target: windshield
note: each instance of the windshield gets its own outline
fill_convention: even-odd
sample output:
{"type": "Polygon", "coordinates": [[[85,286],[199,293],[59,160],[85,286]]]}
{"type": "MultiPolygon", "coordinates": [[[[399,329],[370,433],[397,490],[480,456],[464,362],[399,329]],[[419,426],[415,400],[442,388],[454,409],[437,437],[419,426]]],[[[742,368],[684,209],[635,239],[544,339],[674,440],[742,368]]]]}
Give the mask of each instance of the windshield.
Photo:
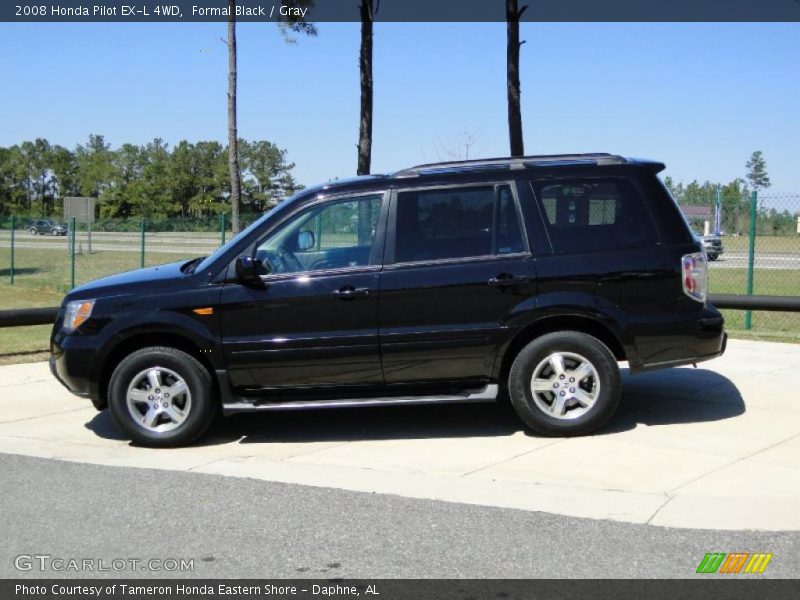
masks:
{"type": "Polygon", "coordinates": [[[196,272],[201,272],[209,267],[233,245],[252,231],[257,228],[274,212],[292,199],[290,198],[280,203],[268,211],[261,217],[256,220],[207,257],[191,271],[196,272]]]}

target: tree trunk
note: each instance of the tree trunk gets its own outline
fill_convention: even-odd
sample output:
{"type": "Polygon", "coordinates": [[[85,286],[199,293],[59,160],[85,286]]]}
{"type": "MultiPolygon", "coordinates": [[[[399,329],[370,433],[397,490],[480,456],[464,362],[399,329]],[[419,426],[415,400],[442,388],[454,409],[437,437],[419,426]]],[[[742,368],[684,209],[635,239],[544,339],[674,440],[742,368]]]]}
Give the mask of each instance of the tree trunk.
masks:
{"type": "Polygon", "coordinates": [[[41,198],[42,210],[43,214],[49,216],[49,211],[46,206],[46,196],[45,192],[46,184],[46,174],[42,173],[40,180],[41,180],[41,198]]]}
{"type": "Polygon", "coordinates": [[[241,188],[241,178],[239,166],[237,116],[237,51],[236,47],[235,0],[228,0],[229,15],[228,20],[228,148],[228,161],[230,181],[231,224],[233,233],[237,233],[240,228],[240,216],[239,216],[241,188]]]}
{"type": "Polygon", "coordinates": [[[520,53],[519,26],[520,17],[526,7],[523,7],[522,11],[518,10],[518,0],[506,0],[507,40],[507,88],[509,136],[511,157],[524,156],[524,152],[520,102],[521,91],[520,87],[519,68],[520,53]]]}
{"type": "Polygon", "coordinates": [[[361,93],[357,175],[369,175],[371,168],[373,93],[372,59],[373,41],[373,11],[372,0],[362,0],[360,6],[361,32],[361,40],[359,64],[360,68],[360,83],[361,93]]]}

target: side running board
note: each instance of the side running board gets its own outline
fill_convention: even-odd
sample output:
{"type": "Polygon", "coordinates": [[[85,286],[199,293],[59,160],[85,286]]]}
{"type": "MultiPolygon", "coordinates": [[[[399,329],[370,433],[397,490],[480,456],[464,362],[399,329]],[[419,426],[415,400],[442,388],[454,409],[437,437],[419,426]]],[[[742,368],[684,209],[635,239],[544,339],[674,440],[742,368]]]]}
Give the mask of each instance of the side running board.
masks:
{"type": "Polygon", "coordinates": [[[345,399],[272,401],[261,399],[223,404],[223,413],[228,414],[263,411],[309,410],[327,408],[362,407],[396,405],[414,405],[444,403],[477,402],[490,402],[497,399],[498,391],[498,384],[488,384],[484,388],[451,395],[412,396],[380,397],[345,399]]]}

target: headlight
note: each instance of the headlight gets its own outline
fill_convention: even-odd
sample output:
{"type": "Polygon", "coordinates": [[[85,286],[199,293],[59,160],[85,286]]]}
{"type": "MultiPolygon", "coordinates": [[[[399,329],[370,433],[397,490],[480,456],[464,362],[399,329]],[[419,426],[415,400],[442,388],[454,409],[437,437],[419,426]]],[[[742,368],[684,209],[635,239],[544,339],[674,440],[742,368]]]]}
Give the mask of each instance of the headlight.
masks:
{"type": "Polygon", "coordinates": [[[74,330],[87,320],[91,315],[96,300],[90,300],[84,300],[72,301],[67,304],[65,314],[63,325],[63,329],[68,332],[74,330]]]}

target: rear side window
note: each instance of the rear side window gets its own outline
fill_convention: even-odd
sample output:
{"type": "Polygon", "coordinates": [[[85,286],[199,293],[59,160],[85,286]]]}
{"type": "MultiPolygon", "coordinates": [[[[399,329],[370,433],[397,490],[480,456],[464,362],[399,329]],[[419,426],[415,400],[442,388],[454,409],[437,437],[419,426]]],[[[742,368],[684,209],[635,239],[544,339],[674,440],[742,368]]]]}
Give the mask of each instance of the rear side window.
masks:
{"type": "Polygon", "coordinates": [[[437,189],[402,192],[398,194],[396,226],[396,262],[410,262],[517,253],[524,250],[519,220],[513,195],[508,185],[437,189]]]}
{"type": "Polygon", "coordinates": [[[553,250],[558,253],[587,252],[620,249],[654,244],[658,241],[655,228],[639,194],[631,182],[621,179],[576,179],[532,183],[534,192],[541,205],[553,250]]]}

